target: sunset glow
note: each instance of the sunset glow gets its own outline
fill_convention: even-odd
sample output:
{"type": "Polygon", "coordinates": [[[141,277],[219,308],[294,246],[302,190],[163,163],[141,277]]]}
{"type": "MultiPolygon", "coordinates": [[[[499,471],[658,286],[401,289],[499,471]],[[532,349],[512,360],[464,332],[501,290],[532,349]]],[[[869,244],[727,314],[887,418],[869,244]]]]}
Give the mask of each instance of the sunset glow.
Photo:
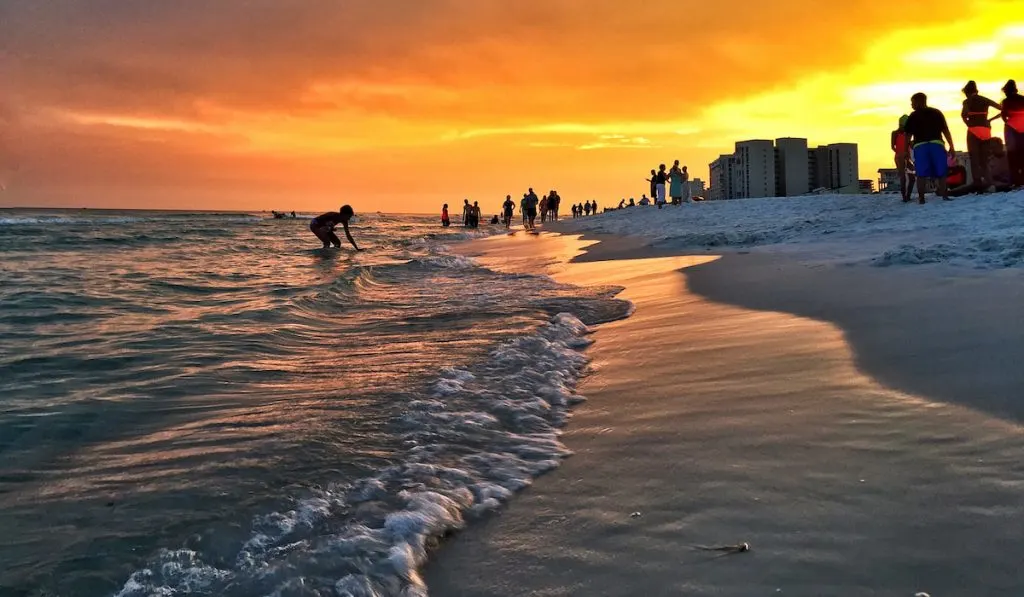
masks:
{"type": "Polygon", "coordinates": [[[830,7],[812,0],[737,1],[726,12],[719,3],[692,5],[653,0],[637,7],[609,0],[525,0],[514,5],[486,0],[342,2],[219,2],[211,6],[182,2],[91,3],[17,0],[0,5],[0,68],[4,81],[0,102],[0,205],[318,210],[346,201],[360,210],[432,212],[442,203],[477,198],[492,211],[507,193],[554,188],[571,201],[593,198],[607,202],[645,192],[644,173],[659,163],[678,159],[706,181],[708,163],[741,139],[801,136],[815,143],[858,142],[863,179],[890,164],[889,134],[915,91],[925,91],[945,113],[960,144],[965,130],[958,117],[963,83],[976,79],[983,94],[999,101],[1001,85],[1009,78],[1024,79],[1024,11],[1012,0],[910,2],[895,9],[890,2],[854,0],[830,7]]]}

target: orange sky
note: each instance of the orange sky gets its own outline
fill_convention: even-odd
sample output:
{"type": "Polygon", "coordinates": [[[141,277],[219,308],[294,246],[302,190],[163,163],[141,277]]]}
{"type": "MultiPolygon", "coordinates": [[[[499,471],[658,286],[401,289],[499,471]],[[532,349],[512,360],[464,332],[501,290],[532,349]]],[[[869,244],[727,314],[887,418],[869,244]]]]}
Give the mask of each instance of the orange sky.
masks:
{"type": "Polygon", "coordinates": [[[729,3],[646,0],[636,6],[617,0],[354,0],[326,2],[287,0],[162,1],[0,0],[0,184],[0,206],[27,205],[158,208],[327,210],[347,201],[358,210],[429,212],[467,196],[495,209],[506,194],[555,188],[569,201],[595,198],[606,203],[646,191],[645,173],[658,163],[679,159],[705,181],[709,162],[741,139],[804,135],[814,143],[859,142],[862,178],[889,164],[888,136],[913,91],[924,90],[949,117],[955,140],[964,138],[958,115],[961,86],[971,78],[994,100],[1006,78],[1024,79],[1024,13],[1018,0],[847,1],[828,6],[818,0],[733,0],[729,3]]]}

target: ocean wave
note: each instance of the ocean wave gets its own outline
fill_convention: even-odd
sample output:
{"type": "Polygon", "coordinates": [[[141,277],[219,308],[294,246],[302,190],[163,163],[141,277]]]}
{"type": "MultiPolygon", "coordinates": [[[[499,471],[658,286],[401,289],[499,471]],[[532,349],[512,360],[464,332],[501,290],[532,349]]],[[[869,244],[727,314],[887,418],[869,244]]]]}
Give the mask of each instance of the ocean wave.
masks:
{"type": "Polygon", "coordinates": [[[131,574],[116,597],[188,594],[236,596],[265,595],[289,597],[326,594],[353,597],[426,596],[426,588],[418,572],[436,542],[482,513],[498,508],[537,476],[556,467],[570,452],[559,440],[560,428],[568,421],[570,406],[584,399],[573,390],[588,361],[581,351],[590,343],[587,326],[570,314],[558,314],[532,334],[500,344],[477,368],[446,368],[395,422],[409,448],[407,459],[372,476],[346,485],[315,490],[287,511],[270,513],[254,520],[251,534],[230,563],[209,558],[192,549],[162,550],[148,566],[131,574]]]}

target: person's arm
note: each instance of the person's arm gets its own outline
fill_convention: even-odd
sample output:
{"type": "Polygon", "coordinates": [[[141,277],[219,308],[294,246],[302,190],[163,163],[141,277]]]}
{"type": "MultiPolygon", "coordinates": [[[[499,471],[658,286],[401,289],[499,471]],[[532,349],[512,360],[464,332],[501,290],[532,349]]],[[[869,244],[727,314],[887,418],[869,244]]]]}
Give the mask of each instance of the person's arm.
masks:
{"type": "Polygon", "coordinates": [[[347,222],[342,222],[343,229],[346,236],[348,240],[357,251],[361,251],[364,249],[359,248],[353,238],[350,232],[349,227],[347,222]]]}
{"type": "Polygon", "coordinates": [[[988,105],[993,108],[1001,111],[1002,107],[1000,103],[990,99],[990,98],[985,97],[987,98],[984,98],[988,105]]]}
{"type": "Polygon", "coordinates": [[[962,106],[961,116],[962,120],[965,124],[969,125],[969,114],[968,103],[965,99],[962,106]]]}
{"type": "Polygon", "coordinates": [[[955,151],[953,139],[949,128],[944,116],[943,117],[943,130],[942,132],[948,143],[949,151],[949,155],[954,155],[955,151]]]}
{"type": "Polygon", "coordinates": [[[899,132],[898,130],[894,130],[891,134],[891,150],[895,152],[896,150],[896,142],[899,132]]]}

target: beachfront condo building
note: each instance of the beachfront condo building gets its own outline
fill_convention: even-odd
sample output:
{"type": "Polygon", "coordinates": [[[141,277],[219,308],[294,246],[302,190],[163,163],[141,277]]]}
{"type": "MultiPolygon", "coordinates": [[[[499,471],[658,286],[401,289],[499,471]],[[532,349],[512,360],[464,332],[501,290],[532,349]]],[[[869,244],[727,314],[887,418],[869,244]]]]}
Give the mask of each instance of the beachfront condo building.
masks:
{"type": "Polygon", "coordinates": [[[898,170],[895,168],[880,168],[878,171],[879,178],[877,188],[880,193],[900,193],[900,183],[898,170]]]}
{"type": "Polygon", "coordinates": [[[709,165],[711,192],[708,200],[723,200],[736,198],[734,187],[736,178],[736,159],[734,155],[721,155],[709,165]]]}
{"type": "Polygon", "coordinates": [[[775,142],[776,189],[775,196],[788,197],[803,195],[807,194],[811,189],[809,185],[809,172],[808,143],[806,139],[796,138],[778,138],[775,142]]]}
{"type": "Polygon", "coordinates": [[[737,142],[735,154],[721,156],[709,165],[711,189],[708,199],[713,200],[778,196],[782,197],[804,195],[811,193],[860,193],[859,176],[859,160],[857,144],[839,143],[810,148],[805,138],[779,138],[774,142],[767,140],[753,140],[737,142]]]}
{"type": "Polygon", "coordinates": [[[771,140],[749,140],[737,142],[735,154],[739,179],[738,192],[740,198],[755,198],[776,196],[776,182],[775,149],[771,140]]]}
{"type": "Polygon", "coordinates": [[[690,194],[689,192],[689,197],[705,197],[706,190],[704,181],[699,178],[693,178],[688,182],[690,194]]]}

